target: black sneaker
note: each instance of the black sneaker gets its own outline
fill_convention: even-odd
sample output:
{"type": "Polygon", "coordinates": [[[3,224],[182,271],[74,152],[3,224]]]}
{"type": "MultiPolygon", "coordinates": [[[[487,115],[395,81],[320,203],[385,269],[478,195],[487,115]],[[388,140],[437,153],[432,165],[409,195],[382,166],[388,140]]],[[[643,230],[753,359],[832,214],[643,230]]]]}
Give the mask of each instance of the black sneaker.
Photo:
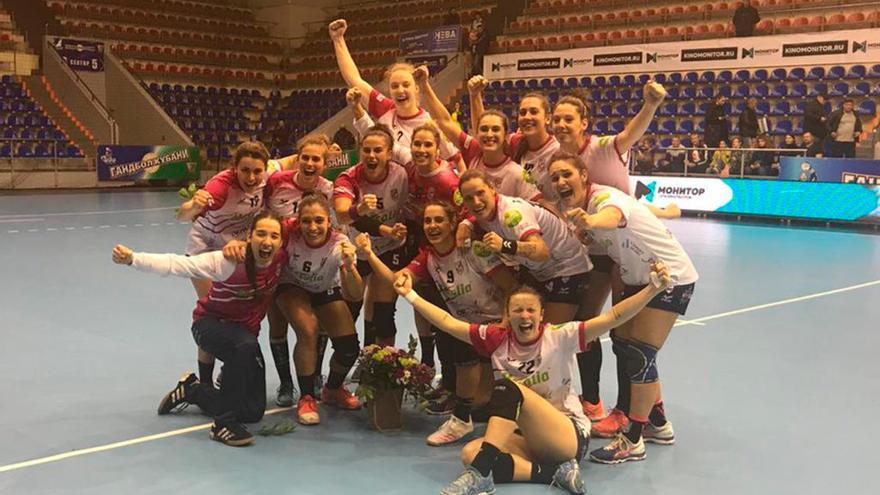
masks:
{"type": "Polygon", "coordinates": [[[453,394],[447,394],[438,399],[429,401],[425,412],[430,415],[451,415],[455,407],[456,401],[453,394]]]}
{"type": "Polygon", "coordinates": [[[189,405],[188,400],[192,398],[193,391],[199,383],[198,379],[194,373],[189,372],[182,375],[174,389],[164,396],[160,403],[157,411],[159,415],[165,415],[174,412],[178,412],[183,410],[189,405]]]}
{"type": "Polygon", "coordinates": [[[292,383],[281,383],[277,390],[275,403],[280,407],[292,407],[296,400],[296,389],[292,383]]]}
{"type": "Polygon", "coordinates": [[[215,424],[211,427],[210,434],[211,439],[215,440],[230,446],[234,446],[238,447],[253,444],[255,440],[252,434],[242,425],[238,423],[233,423],[222,426],[215,424]]]}

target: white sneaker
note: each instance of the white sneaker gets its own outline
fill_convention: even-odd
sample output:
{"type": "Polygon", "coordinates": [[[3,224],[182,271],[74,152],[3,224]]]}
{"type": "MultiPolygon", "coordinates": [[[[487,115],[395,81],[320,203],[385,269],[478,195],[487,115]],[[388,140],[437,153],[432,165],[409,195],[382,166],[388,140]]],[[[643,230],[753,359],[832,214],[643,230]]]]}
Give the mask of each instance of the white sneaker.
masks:
{"type": "Polygon", "coordinates": [[[643,438],[645,442],[663,445],[672,445],[675,441],[675,435],[671,422],[667,420],[663,426],[656,426],[649,422],[648,422],[643,430],[643,438]]]}
{"type": "Polygon", "coordinates": [[[436,431],[426,438],[427,444],[431,446],[440,446],[450,444],[458,441],[467,435],[471,433],[474,429],[472,421],[465,422],[453,415],[440,426],[436,431]]]}

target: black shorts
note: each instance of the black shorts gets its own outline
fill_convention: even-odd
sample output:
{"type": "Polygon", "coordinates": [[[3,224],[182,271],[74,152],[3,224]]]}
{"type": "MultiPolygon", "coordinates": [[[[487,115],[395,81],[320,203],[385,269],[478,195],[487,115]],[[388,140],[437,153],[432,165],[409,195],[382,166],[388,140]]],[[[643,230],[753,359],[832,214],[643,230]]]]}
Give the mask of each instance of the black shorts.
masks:
{"type": "Polygon", "coordinates": [[[312,292],[302,288],[294,284],[284,283],[278,286],[276,290],[276,296],[288,290],[301,290],[309,296],[310,303],[312,307],[317,307],[325,305],[335,301],[344,301],[344,296],[343,298],[341,287],[335,287],[326,291],[316,292],[312,292]]]}
{"type": "MultiPolygon", "coordinates": [[[[396,272],[406,267],[415,256],[415,253],[411,253],[408,249],[406,245],[400,247],[380,255],[379,258],[392,272],[396,272]]],[[[357,259],[357,269],[360,275],[365,278],[373,273],[372,267],[367,260],[357,259]]]]}
{"type": "MultiPolygon", "coordinates": [[[[647,307],[672,312],[681,315],[685,314],[694,291],[695,283],[691,283],[685,285],[677,286],[670,288],[654,297],[647,305],[647,307]]],[[[637,286],[629,285],[625,285],[623,295],[624,299],[640,291],[646,285],[637,286]]]]}
{"type": "Polygon", "coordinates": [[[543,296],[545,303],[561,303],[579,306],[582,302],[584,293],[588,287],[591,273],[587,272],[569,276],[557,277],[541,282],[536,288],[543,296]]]}
{"type": "Polygon", "coordinates": [[[593,265],[593,270],[603,273],[607,274],[611,274],[613,268],[614,262],[612,258],[608,255],[596,255],[590,254],[589,257],[593,265]]]}

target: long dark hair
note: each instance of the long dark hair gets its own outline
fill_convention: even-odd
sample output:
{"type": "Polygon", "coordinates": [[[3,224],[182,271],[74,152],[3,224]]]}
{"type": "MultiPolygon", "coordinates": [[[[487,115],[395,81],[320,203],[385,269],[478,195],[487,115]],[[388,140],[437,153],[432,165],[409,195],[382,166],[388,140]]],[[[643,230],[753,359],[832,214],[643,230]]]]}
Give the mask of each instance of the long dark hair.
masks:
{"type": "MultiPolygon", "coordinates": [[[[535,91],[533,92],[529,92],[523,95],[520,101],[530,98],[536,98],[540,100],[545,114],[545,119],[549,117],[551,113],[551,108],[546,95],[540,92],[535,91]]],[[[524,136],[520,141],[512,157],[515,162],[519,163],[524,156],[529,150],[529,146],[527,140],[524,136]]],[[[544,124],[546,131],[546,120],[544,124]]]]}
{"type": "MultiPolygon", "coordinates": [[[[245,269],[248,280],[255,292],[257,291],[256,278],[256,264],[254,255],[250,243],[248,242],[245,259],[245,269]]],[[[264,219],[270,219],[276,221],[281,227],[282,223],[282,219],[277,215],[269,210],[264,210],[255,216],[248,231],[248,236],[250,236],[254,231],[258,222],[264,219]]]]}
{"type": "MultiPolygon", "coordinates": [[[[483,119],[488,116],[494,116],[501,119],[505,138],[502,142],[502,151],[506,156],[511,156],[510,148],[507,140],[507,136],[510,132],[509,120],[506,114],[499,110],[495,109],[488,109],[483,112],[478,122],[478,126],[481,124],[483,119]]],[[[479,129],[476,129],[471,132],[479,133],[479,129]]]]}

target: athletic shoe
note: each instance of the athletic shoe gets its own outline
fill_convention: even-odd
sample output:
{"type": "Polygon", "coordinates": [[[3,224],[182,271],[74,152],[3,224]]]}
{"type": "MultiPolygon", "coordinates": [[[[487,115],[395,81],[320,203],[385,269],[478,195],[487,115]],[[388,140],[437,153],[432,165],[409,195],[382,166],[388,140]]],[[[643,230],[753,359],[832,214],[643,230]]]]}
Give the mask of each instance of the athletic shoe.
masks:
{"type": "Polygon", "coordinates": [[[341,409],[350,410],[357,410],[361,408],[361,402],[350,392],[343,386],[337,389],[331,389],[325,386],[321,389],[321,400],[324,404],[334,406],[341,409]]]}
{"type": "Polygon", "coordinates": [[[607,417],[608,415],[605,411],[601,398],[599,399],[598,403],[594,404],[580,397],[582,408],[584,413],[591,422],[597,422],[607,417]]]}
{"type": "Polygon", "coordinates": [[[453,415],[449,419],[442,424],[439,428],[426,439],[428,445],[433,446],[440,446],[450,444],[458,441],[475,430],[472,421],[465,422],[453,415]]]}
{"type": "Polygon", "coordinates": [[[645,459],[646,455],[644,441],[640,438],[638,442],[634,444],[621,432],[617,437],[604,447],[595,450],[590,453],[590,460],[598,463],[607,464],[617,464],[630,461],[640,461],[645,459]]]}
{"type": "Polygon", "coordinates": [[[304,425],[316,425],[320,423],[320,420],[317,403],[313,395],[302,395],[298,402],[297,408],[298,422],[304,425]]]}
{"type": "Polygon", "coordinates": [[[428,401],[432,401],[441,399],[447,396],[451,395],[451,392],[441,387],[437,387],[428,392],[424,394],[424,399],[428,401]]]}
{"type": "Polygon", "coordinates": [[[674,431],[671,422],[667,420],[665,424],[661,426],[656,426],[649,422],[646,425],[643,429],[643,438],[645,442],[663,445],[672,445],[675,441],[674,431]]]}
{"type": "Polygon", "coordinates": [[[491,475],[486,477],[482,476],[478,471],[471,467],[467,467],[460,476],[441,491],[439,495],[493,495],[495,491],[494,481],[491,475]]]}
{"type": "Polygon", "coordinates": [[[585,485],[582,478],[578,462],[574,458],[560,465],[555,472],[552,480],[551,485],[567,491],[570,493],[579,495],[586,493],[585,485]]]}
{"type": "Polygon", "coordinates": [[[188,372],[183,374],[174,389],[164,396],[158,407],[157,414],[164,415],[174,412],[179,412],[186,408],[189,404],[188,399],[191,399],[195,388],[200,383],[194,373],[188,372]]]}
{"type": "Polygon", "coordinates": [[[602,438],[614,438],[617,434],[625,429],[629,424],[629,420],[626,415],[620,410],[615,408],[609,413],[607,417],[592,425],[591,430],[591,436],[602,438]]]}
{"type": "Polygon", "coordinates": [[[230,446],[234,446],[238,447],[253,444],[255,440],[252,434],[242,425],[238,423],[233,423],[223,426],[214,424],[210,431],[210,438],[230,446]]]}
{"type": "Polygon", "coordinates": [[[292,383],[282,383],[277,387],[275,403],[280,407],[287,408],[293,406],[295,401],[296,389],[292,383]]]}
{"type": "Polygon", "coordinates": [[[324,386],[324,375],[319,373],[315,373],[314,390],[314,396],[319,400],[323,401],[322,396],[322,390],[324,386]]]}
{"type": "Polygon", "coordinates": [[[426,408],[426,413],[430,415],[438,415],[443,416],[452,414],[456,403],[455,397],[452,394],[448,394],[438,399],[430,400],[426,408]]]}

